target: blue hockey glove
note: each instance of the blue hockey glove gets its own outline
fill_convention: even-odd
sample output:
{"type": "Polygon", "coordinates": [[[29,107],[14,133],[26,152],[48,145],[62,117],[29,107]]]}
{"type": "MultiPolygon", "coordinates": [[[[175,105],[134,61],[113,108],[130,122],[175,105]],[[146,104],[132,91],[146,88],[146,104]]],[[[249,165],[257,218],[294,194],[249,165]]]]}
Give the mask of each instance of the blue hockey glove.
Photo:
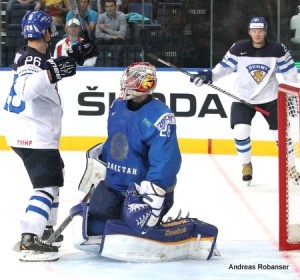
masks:
{"type": "Polygon", "coordinates": [[[142,181],[140,185],[133,183],[129,185],[127,198],[125,199],[124,206],[124,214],[125,220],[130,227],[139,233],[143,234],[155,226],[156,226],[160,219],[160,215],[165,197],[165,191],[156,185],[148,181],[142,181]]]}
{"type": "Polygon", "coordinates": [[[74,59],[70,57],[66,56],[61,56],[55,59],[50,59],[46,61],[45,65],[45,69],[50,71],[51,75],[51,83],[53,84],[57,82],[63,78],[72,76],[76,74],[76,63],[74,59]]]}
{"type": "Polygon", "coordinates": [[[98,55],[97,48],[96,44],[91,40],[82,40],[76,44],[71,46],[67,51],[69,57],[71,57],[75,59],[78,65],[83,65],[85,60],[93,57],[98,55]]]}
{"type": "Polygon", "coordinates": [[[212,71],[210,70],[208,70],[204,69],[206,70],[201,70],[196,74],[191,77],[190,78],[190,82],[194,83],[195,85],[199,87],[204,83],[204,84],[208,84],[212,83],[212,71]]]}

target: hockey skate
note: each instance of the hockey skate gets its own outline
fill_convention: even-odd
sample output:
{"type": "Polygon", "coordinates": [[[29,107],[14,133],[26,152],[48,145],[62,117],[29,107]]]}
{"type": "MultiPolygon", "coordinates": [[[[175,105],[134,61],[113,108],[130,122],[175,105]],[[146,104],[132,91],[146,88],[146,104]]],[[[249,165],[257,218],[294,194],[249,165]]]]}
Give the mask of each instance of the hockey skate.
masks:
{"type": "Polygon", "coordinates": [[[289,183],[291,183],[293,185],[300,185],[300,173],[297,171],[295,166],[293,166],[288,169],[288,179],[289,183]]]}
{"type": "Polygon", "coordinates": [[[243,164],[242,175],[242,179],[244,183],[245,183],[247,187],[248,186],[251,184],[252,178],[252,174],[253,172],[252,167],[252,163],[250,162],[251,163],[243,164]]]}
{"type": "Polygon", "coordinates": [[[58,252],[58,248],[41,240],[37,235],[28,233],[23,233],[22,236],[20,244],[20,255],[19,260],[25,262],[46,262],[55,261],[59,259],[58,252]]]}
{"type": "MultiPolygon", "coordinates": [[[[46,242],[54,232],[53,226],[46,226],[46,227],[43,234],[42,239],[42,240],[46,242]]],[[[52,245],[57,247],[61,247],[62,242],[64,239],[63,235],[61,233],[56,240],[52,243],[52,245]]]]}

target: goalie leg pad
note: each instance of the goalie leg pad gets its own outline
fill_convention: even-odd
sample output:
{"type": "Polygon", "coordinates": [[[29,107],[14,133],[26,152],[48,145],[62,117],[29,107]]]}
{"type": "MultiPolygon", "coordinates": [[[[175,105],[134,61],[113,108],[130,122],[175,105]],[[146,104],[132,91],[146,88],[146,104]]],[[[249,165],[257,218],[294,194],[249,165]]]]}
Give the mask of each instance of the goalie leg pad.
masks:
{"type": "Polygon", "coordinates": [[[216,248],[216,243],[218,232],[218,228],[215,226],[198,220],[194,219],[195,224],[195,228],[193,233],[193,237],[196,239],[194,243],[190,248],[190,252],[189,253],[190,257],[198,259],[204,259],[209,260],[212,256],[216,256],[220,255],[216,248]]]}
{"type": "Polygon", "coordinates": [[[84,242],[88,240],[88,237],[86,233],[87,221],[87,215],[89,206],[86,203],[82,205],[81,210],[82,210],[79,215],[74,216],[73,221],[73,241],[74,247],[78,249],[77,246],[84,242]]]}
{"type": "Polygon", "coordinates": [[[209,260],[213,254],[215,244],[217,235],[217,228],[211,225],[201,222],[196,219],[187,218],[183,218],[160,224],[155,228],[142,235],[133,230],[129,225],[117,220],[108,220],[106,223],[100,252],[102,256],[113,259],[135,262],[153,262],[170,261],[189,258],[195,258],[201,260],[209,260]]]}
{"type": "Polygon", "coordinates": [[[87,232],[88,216],[89,205],[86,203],[82,203],[80,204],[82,212],[78,215],[74,216],[73,221],[73,244],[76,249],[84,251],[91,253],[95,253],[99,254],[102,237],[101,235],[97,236],[88,236],[87,232]]]}

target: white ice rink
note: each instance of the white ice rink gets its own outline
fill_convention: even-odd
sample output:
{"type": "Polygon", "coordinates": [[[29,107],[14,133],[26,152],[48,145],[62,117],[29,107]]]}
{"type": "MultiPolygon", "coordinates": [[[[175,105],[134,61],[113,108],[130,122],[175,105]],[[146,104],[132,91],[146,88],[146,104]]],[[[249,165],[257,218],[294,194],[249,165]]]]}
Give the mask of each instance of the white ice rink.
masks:
{"type": "MultiPolygon", "coordinates": [[[[62,279],[83,280],[161,280],[238,279],[273,280],[278,279],[293,280],[300,279],[300,251],[278,252],[278,165],[276,157],[253,157],[254,178],[251,187],[246,187],[241,184],[241,167],[237,156],[215,155],[183,155],[182,168],[178,177],[178,183],[175,196],[175,204],[169,215],[177,215],[179,208],[184,213],[190,212],[190,216],[214,224],[219,228],[218,247],[221,253],[221,258],[208,261],[187,260],[163,263],[128,263],[109,260],[99,256],[91,255],[76,250],[72,244],[72,224],[64,232],[65,240],[60,251],[60,260],[52,263],[21,263],[18,259],[18,253],[12,251],[12,247],[20,238],[20,225],[19,221],[31,192],[31,185],[21,161],[13,152],[0,151],[1,176],[0,175],[1,189],[0,218],[1,224],[1,264],[0,279],[41,280],[58,280],[62,279]],[[259,264],[268,265],[286,265],[287,269],[283,270],[266,270],[258,269],[259,264]],[[254,265],[256,269],[248,270],[230,270],[230,265],[254,265]]],[[[82,194],[77,191],[77,186],[85,166],[85,152],[61,152],[66,166],[65,186],[61,190],[61,196],[59,218],[59,224],[67,216],[70,208],[79,202],[82,194]]]]}

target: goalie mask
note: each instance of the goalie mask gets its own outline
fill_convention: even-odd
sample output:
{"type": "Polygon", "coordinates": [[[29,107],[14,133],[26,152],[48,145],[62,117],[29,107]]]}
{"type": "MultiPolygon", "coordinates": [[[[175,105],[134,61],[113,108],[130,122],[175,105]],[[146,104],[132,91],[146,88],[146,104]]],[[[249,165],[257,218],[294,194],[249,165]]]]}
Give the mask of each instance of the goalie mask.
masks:
{"type": "Polygon", "coordinates": [[[156,71],[155,67],[151,64],[146,62],[135,62],[126,68],[121,79],[121,90],[120,99],[128,100],[133,98],[147,94],[148,95],[152,94],[156,86],[157,82],[156,71]]]}

